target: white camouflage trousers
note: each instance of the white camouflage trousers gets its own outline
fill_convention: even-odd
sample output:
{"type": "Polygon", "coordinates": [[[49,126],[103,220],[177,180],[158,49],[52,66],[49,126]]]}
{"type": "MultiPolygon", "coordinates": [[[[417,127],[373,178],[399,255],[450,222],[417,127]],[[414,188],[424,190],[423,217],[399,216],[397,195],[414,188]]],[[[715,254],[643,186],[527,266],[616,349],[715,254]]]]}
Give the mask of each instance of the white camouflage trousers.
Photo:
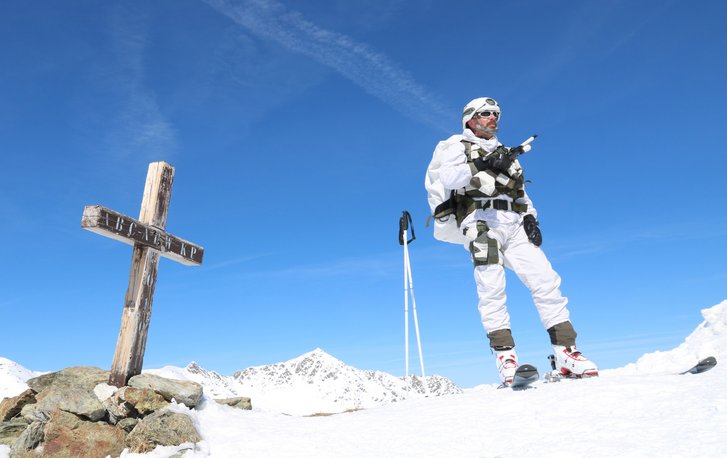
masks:
{"type": "MultiPolygon", "coordinates": [[[[552,267],[541,248],[534,245],[529,241],[522,225],[522,216],[514,212],[488,209],[477,211],[466,218],[462,225],[468,238],[481,248],[484,239],[481,233],[478,239],[477,221],[484,221],[489,229],[486,234],[491,249],[497,248],[497,258],[493,258],[491,251],[488,264],[475,266],[474,273],[479,300],[478,307],[484,329],[488,334],[496,330],[510,329],[510,318],[506,303],[506,284],[505,267],[514,271],[523,284],[529,289],[543,326],[547,329],[555,325],[569,320],[569,312],[566,306],[568,301],[560,292],[561,279],[552,267]]],[[[481,253],[473,254],[471,243],[466,243],[465,248],[472,253],[473,262],[481,253]]]]}

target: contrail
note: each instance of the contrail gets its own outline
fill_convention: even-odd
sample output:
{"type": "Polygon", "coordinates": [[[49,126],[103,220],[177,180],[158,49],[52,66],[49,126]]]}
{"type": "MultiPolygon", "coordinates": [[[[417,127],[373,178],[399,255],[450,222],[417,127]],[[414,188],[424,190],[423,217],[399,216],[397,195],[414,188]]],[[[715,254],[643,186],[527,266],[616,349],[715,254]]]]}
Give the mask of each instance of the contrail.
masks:
{"type": "Polygon", "coordinates": [[[310,57],[334,70],[406,116],[443,131],[450,131],[454,111],[443,106],[408,74],[383,54],[343,34],[323,29],[306,19],[298,12],[288,10],[281,4],[271,0],[203,0],[219,12],[227,16],[253,34],[273,41],[290,50],[310,57]]]}

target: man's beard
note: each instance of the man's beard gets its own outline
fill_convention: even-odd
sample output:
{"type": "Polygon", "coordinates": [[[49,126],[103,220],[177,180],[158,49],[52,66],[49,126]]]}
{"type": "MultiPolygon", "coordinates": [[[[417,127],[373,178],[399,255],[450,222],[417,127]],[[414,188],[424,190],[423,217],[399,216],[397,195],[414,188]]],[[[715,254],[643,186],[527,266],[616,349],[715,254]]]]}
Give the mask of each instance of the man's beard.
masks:
{"type": "Polygon", "coordinates": [[[497,127],[488,127],[482,123],[483,122],[479,119],[475,119],[475,121],[476,127],[479,132],[475,132],[475,134],[481,133],[483,134],[494,135],[497,133],[498,129],[497,127]]]}

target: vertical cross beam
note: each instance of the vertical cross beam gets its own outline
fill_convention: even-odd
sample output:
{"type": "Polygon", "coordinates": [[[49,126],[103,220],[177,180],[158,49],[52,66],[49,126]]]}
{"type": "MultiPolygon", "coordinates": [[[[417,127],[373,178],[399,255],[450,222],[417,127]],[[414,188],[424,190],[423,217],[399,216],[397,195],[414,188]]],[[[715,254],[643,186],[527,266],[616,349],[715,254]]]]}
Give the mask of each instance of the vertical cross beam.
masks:
{"type": "MultiPolygon", "coordinates": [[[[141,373],[156,281],[159,258],[159,251],[140,244],[134,244],[129,282],[125,298],[121,327],[113,360],[109,384],[119,387],[125,386],[129,378],[141,373]]],[[[170,200],[174,173],[174,167],[164,162],[156,162],[149,165],[139,218],[140,222],[147,224],[163,232],[165,228],[170,200]]]]}

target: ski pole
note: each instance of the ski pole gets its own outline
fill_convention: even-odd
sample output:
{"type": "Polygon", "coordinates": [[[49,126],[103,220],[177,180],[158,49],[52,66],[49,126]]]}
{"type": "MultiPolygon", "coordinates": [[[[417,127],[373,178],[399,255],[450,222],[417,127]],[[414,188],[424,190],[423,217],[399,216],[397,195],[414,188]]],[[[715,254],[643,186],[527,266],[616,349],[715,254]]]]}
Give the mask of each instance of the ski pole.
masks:
{"type": "Polygon", "coordinates": [[[405,338],[405,377],[408,377],[409,373],[409,353],[408,314],[408,262],[408,251],[407,247],[409,242],[407,238],[408,221],[411,217],[405,210],[403,215],[400,219],[399,228],[399,243],[404,246],[404,310],[405,338]]]}
{"type": "Polygon", "coordinates": [[[430,395],[426,381],[422,350],[416,305],[410,259],[407,245],[415,239],[414,231],[410,214],[404,209],[400,222],[399,243],[404,246],[404,267],[405,323],[405,376],[408,377],[409,373],[409,353],[408,348],[409,344],[408,329],[408,296],[411,294],[413,313],[420,365],[422,376],[422,380],[425,396],[430,395]],[[408,239],[408,229],[411,224],[412,239],[408,239]]]}

